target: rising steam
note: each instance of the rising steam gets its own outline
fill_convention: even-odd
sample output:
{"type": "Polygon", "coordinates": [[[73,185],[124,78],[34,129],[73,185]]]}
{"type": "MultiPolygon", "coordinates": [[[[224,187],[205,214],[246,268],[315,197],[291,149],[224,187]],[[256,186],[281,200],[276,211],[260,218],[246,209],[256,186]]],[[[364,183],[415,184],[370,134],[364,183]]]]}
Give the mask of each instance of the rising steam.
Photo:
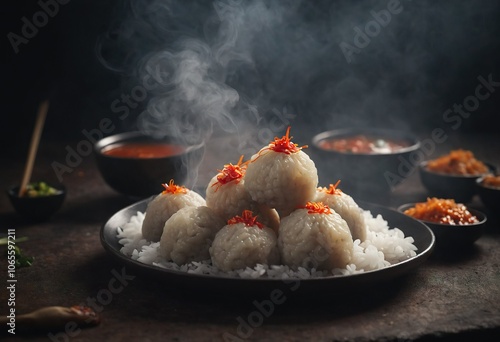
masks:
{"type": "MultiPolygon", "coordinates": [[[[241,5],[235,2],[229,2],[222,5],[218,3],[214,4],[214,14],[219,22],[215,32],[205,32],[211,36],[204,39],[193,37],[184,38],[174,44],[172,48],[163,50],[146,57],[142,69],[156,72],[155,79],[159,80],[161,87],[151,100],[146,110],[140,115],[138,123],[140,129],[149,134],[175,136],[190,144],[206,141],[211,135],[215,126],[227,132],[236,132],[241,129],[242,119],[238,113],[248,113],[251,106],[240,98],[238,91],[228,84],[228,78],[233,76],[236,68],[253,68],[253,62],[249,51],[240,39],[240,33],[246,23],[246,14],[241,5]]],[[[253,108],[253,120],[258,115],[253,108]]]]}
{"type": "MultiPolygon", "coordinates": [[[[188,143],[206,142],[214,135],[229,133],[247,141],[239,142],[240,150],[250,151],[248,145],[256,148],[274,135],[281,135],[284,131],[283,125],[271,125],[278,112],[295,126],[294,135],[304,143],[308,143],[312,135],[323,130],[349,126],[377,126],[424,131],[442,123],[442,112],[456,100],[468,95],[478,75],[499,71],[496,55],[483,53],[497,41],[499,2],[486,0],[480,4],[468,1],[289,1],[255,0],[177,1],[159,0],[145,1],[131,0],[126,11],[128,17],[117,30],[121,38],[122,61],[137,72],[136,80],[153,73],[158,84],[138,114],[137,126],[153,136],[172,135],[188,143]],[[361,30],[381,12],[397,2],[402,9],[390,18],[349,63],[339,45],[343,42],[353,44],[357,28],[361,30]],[[265,127],[270,131],[263,135],[265,127]]],[[[228,162],[225,151],[220,151],[221,164],[228,162]]]]}

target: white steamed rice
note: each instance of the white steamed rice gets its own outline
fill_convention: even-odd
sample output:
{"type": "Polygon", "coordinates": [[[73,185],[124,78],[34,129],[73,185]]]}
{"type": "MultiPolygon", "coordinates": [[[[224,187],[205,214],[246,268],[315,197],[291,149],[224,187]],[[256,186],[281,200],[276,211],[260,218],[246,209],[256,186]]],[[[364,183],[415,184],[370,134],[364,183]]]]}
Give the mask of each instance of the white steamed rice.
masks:
{"type": "Polygon", "coordinates": [[[311,271],[301,268],[295,271],[284,265],[258,265],[253,268],[249,268],[228,272],[223,272],[212,265],[210,260],[185,264],[180,266],[174,263],[163,260],[158,252],[159,242],[149,242],[142,237],[141,228],[145,216],[143,212],[138,212],[122,227],[117,228],[119,243],[123,246],[120,251],[125,255],[144,264],[153,265],[161,268],[196,274],[203,274],[229,277],[250,278],[263,278],[282,279],[295,278],[302,279],[331,276],[349,275],[383,268],[410,258],[416,255],[417,248],[412,237],[405,237],[403,232],[397,228],[390,229],[386,221],[380,215],[373,217],[369,211],[364,211],[365,222],[367,226],[367,239],[361,243],[359,239],[354,241],[354,250],[352,263],[348,265],[343,269],[335,269],[330,272],[312,269],[311,271]]]}

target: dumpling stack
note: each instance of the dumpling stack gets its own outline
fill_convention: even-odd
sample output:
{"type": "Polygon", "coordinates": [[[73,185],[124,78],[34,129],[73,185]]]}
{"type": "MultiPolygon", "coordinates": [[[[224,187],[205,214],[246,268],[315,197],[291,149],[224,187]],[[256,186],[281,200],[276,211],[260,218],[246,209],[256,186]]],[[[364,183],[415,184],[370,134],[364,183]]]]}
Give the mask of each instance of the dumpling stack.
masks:
{"type": "Polygon", "coordinates": [[[199,195],[182,187],[175,188],[172,181],[148,206],[142,230],[144,238],[160,242],[159,250],[162,257],[180,264],[211,259],[212,265],[225,272],[252,267],[258,264],[284,264],[293,269],[303,268],[330,271],[336,268],[344,268],[352,261],[354,240],[359,239],[363,242],[366,238],[366,227],[362,211],[351,197],[337,189],[338,183],[327,188],[318,187],[318,178],[315,164],[303,150],[306,146],[300,147],[292,142],[289,127],[282,138],[275,138],[243,164],[243,155],[236,165],[226,164],[210,181],[206,189],[206,201],[199,195]]]}

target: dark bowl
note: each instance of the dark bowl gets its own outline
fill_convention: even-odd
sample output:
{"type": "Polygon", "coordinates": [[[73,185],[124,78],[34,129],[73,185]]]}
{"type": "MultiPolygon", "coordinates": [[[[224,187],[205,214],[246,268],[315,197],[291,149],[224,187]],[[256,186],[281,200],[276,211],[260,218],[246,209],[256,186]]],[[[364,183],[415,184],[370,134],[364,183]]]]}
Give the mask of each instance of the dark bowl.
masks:
{"type": "Polygon", "coordinates": [[[28,220],[38,222],[47,220],[55,213],[59,210],[63,203],[66,195],[66,190],[64,186],[49,184],[48,185],[58,190],[57,194],[37,197],[19,197],[18,193],[19,191],[19,186],[14,186],[8,189],[7,193],[13,207],[19,214],[28,220]]]}
{"type": "MultiPolygon", "coordinates": [[[[484,175],[457,175],[441,173],[430,171],[427,168],[428,161],[425,161],[419,164],[419,173],[421,181],[432,197],[447,198],[451,198],[458,202],[466,203],[470,201],[477,192],[476,180],[484,175]]],[[[490,169],[494,168],[487,164],[490,169]]]]}
{"type": "Polygon", "coordinates": [[[188,146],[170,137],[166,137],[159,139],[144,135],[140,132],[128,132],[107,137],[102,139],[95,144],[94,149],[98,168],[107,184],[117,191],[123,194],[136,197],[146,197],[151,195],[160,193],[162,189],[161,184],[167,183],[172,179],[178,184],[182,184],[186,181],[189,169],[198,167],[204,152],[203,144],[188,146]],[[183,147],[183,152],[176,154],[162,157],[148,158],[142,158],[120,157],[103,154],[103,150],[112,145],[120,146],[128,143],[167,144],[179,145],[183,147]]]}
{"type": "Polygon", "coordinates": [[[500,188],[496,188],[487,186],[485,186],[482,182],[485,176],[483,176],[476,179],[476,186],[477,192],[483,203],[488,208],[490,213],[496,216],[500,217],[500,188]]]}
{"type": "MultiPolygon", "coordinates": [[[[485,214],[477,210],[467,207],[470,213],[478,218],[479,222],[478,223],[463,225],[451,225],[432,222],[421,220],[417,220],[428,226],[433,232],[436,238],[436,248],[443,250],[455,250],[472,245],[484,232],[487,219],[485,214]]],[[[403,213],[406,210],[416,205],[416,203],[409,203],[400,206],[397,210],[403,213]]]]}
{"type": "Polygon", "coordinates": [[[411,154],[419,153],[420,143],[416,135],[396,130],[369,128],[347,128],[327,131],[314,136],[312,140],[312,151],[314,160],[317,166],[320,179],[320,183],[325,180],[333,182],[340,178],[342,190],[362,199],[375,201],[383,194],[388,194],[390,190],[411,174],[416,166],[410,161],[415,159],[411,154]],[[370,136],[389,140],[394,139],[408,142],[410,146],[390,153],[381,153],[371,154],[343,152],[321,148],[321,142],[328,139],[349,137],[357,134],[370,136]]]}

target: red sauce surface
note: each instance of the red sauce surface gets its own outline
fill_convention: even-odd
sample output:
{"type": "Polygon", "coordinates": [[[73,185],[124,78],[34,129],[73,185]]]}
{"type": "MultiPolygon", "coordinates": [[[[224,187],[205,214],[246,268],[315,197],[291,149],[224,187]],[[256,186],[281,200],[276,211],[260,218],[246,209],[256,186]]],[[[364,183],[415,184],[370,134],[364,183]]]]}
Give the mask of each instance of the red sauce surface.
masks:
{"type": "Polygon", "coordinates": [[[327,150],[333,150],[341,152],[371,154],[386,153],[390,153],[410,146],[410,143],[404,140],[398,141],[380,137],[361,135],[348,136],[350,137],[327,139],[320,141],[320,147],[327,150]]]}
{"type": "Polygon", "coordinates": [[[138,143],[128,143],[126,144],[114,144],[106,147],[101,151],[104,155],[125,158],[140,158],[144,159],[153,158],[159,158],[182,154],[186,149],[184,146],[171,144],[138,143]]]}

